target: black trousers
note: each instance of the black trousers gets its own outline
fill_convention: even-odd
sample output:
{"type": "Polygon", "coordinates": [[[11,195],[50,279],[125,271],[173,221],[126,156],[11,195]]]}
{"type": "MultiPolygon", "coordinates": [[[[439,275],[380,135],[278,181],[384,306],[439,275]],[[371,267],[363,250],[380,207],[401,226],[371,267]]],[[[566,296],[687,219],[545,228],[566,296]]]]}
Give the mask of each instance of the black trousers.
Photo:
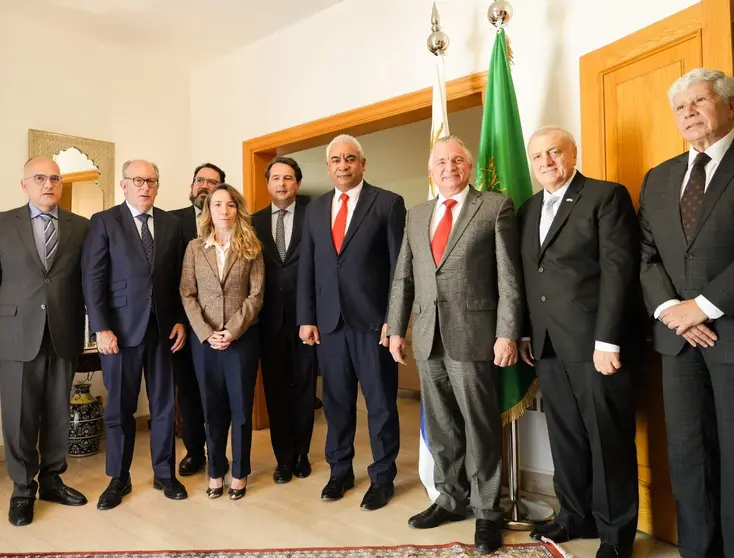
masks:
{"type": "Polygon", "coordinates": [[[118,354],[100,355],[104,384],[108,392],[104,418],[107,435],[106,454],[106,474],[111,477],[127,476],[132,462],[136,431],[134,414],[137,409],[142,377],[144,373],[151,418],[150,448],[154,475],[160,478],[175,478],[174,397],[174,382],[172,368],[171,340],[160,338],[155,317],[151,314],[143,341],[136,347],[121,347],[118,354]]]}
{"type": "Polygon", "coordinates": [[[297,455],[309,453],[314,421],[314,404],[316,381],[316,348],[302,343],[298,335],[298,329],[294,320],[283,325],[279,331],[270,333],[261,332],[261,359],[264,389],[270,425],[270,433],[273,450],[278,464],[292,466],[297,455]]]}
{"type": "Polygon", "coordinates": [[[631,548],[636,533],[638,510],[638,485],[635,437],[635,411],[631,369],[625,365],[613,375],[607,377],[595,370],[593,362],[565,363],[555,357],[538,359],[535,366],[545,405],[551,449],[555,469],[554,478],[556,494],[561,508],[557,521],[573,528],[597,528],[602,542],[631,548]]]}
{"type": "Polygon", "coordinates": [[[69,429],[69,400],[75,362],[59,358],[54,351],[48,330],[46,328],[38,355],[31,362],[9,361],[0,361],[0,406],[2,413],[2,428],[9,476],[14,484],[13,497],[34,498],[40,482],[42,489],[52,489],[60,476],[67,468],[66,458],[69,429]],[[34,479],[38,474],[38,484],[34,479]]]}
{"type": "Polygon", "coordinates": [[[734,556],[734,363],[712,362],[705,349],[693,348],[687,345],[678,356],[662,356],[663,372],[663,388],[671,480],[676,501],[680,553],[683,558],[734,556]]]}
{"type": "Polygon", "coordinates": [[[377,484],[389,484],[394,480],[397,470],[395,463],[399,450],[399,421],[397,407],[398,376],[397,365],[386,348],[379,345],[380,332],[365,332],[353,330],[342,322],[336,330],[327,334],[322,333],[318,353],[319,362],[322,368],[323,394],[323,408],[327,423],[326,458],[333,476],[342,476],[352,471],[356,422],[358,381],[365,398],[368,414],[368,423],[373,460],[368,469],[371,482],[377,484]]]}
{"type": "Polygon", "coordinates": [[[258,337],[258,326],[254,325],[224,350],[214,350],[207,342],[201,343],[192,330],[189,336],[197,379],[200,387],[206,425],[209,477],[214,478],[224,477],[227,469],[226,449],[231,424],[232,478],[241,479],[247,477],[251,471],[250,457],[252,438],[252,416],[255,384],[257,377],[259,344],[258,337]]]}
{"type": "Polygon", "coordinates": [[[194,368],[190,345],[188,342],[182,349],[173,355],[174,376],[177,387],[177,396],[182,423],[182,439],[188,454],[193,457],[204,458],[206,438],[203,409],[199,387],[194,368]]]}

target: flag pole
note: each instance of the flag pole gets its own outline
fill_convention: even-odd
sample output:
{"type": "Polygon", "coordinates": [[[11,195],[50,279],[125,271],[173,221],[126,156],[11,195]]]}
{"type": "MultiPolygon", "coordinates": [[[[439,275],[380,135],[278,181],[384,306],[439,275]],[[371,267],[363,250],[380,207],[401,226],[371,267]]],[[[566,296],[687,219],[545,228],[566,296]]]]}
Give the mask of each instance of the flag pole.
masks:
{"type": "MultiPolygon", "coordinates": [[[[505,511],[504,527],[511,530],[529,530],[538,525],[547,523],[555,519],[555,513],[552,507],[543,501],[520,495],[519,486],[519,417],[526,410],[525,401],[521,401],[517,412],[513,413],[508,430],[508,453],[507,458],[508,480],[508,498],[501,499],[501,506],[505,511]]],[[[499,33],[512,17],[513,11],[512,6],[508,0],[495,0],[489,7],[487,16],[491,24],[496,28],[499,33]]],[[[511,55],[507,57],[511,60],[511,55]]],[[[490,100],[485,99],[485,103],[490,100]]]]}

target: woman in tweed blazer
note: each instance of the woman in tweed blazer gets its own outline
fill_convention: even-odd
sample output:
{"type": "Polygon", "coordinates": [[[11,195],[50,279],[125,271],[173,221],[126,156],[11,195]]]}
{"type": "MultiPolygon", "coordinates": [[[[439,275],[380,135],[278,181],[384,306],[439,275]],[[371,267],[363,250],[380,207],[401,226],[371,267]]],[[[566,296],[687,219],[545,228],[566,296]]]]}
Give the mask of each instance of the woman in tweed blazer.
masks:
{"type": "Polygon", "coordinates": [[[258,315],[263,303],[264,267],[261,246],[251,225],[244,198],[230,185],[222,184],[211,191],[203,208],[199,228],[199,236],[189,243],[184,257],[180,293],[191,328],[190,339],[195,370],[201,393],[206,425],[209,478],[208,498],[217,498],[223,494],[224,478],[228,469],[226,454],[228,432],[231,424],[232,476],[229,497],[235,501],[244,496],[250,467],[252,428],[251,418],[258,363],[258,315]]]}

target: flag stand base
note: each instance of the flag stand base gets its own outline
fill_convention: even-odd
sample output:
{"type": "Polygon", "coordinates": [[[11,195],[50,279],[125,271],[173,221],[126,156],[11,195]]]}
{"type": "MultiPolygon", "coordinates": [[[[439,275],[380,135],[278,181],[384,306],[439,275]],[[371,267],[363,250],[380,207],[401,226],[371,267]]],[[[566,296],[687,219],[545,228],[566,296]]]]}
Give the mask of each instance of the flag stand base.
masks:
{"type": "Polygon", "coordinates": [[[552,507],[545,502],[519,495],[518,419],[510,423],[509,433],[508,472],[509,497],[502,499],[500,506],[505,510],[504,527],[511,530],[531,530],[534,526],[551,522],[555,517],[555,513],[552,507]]]}

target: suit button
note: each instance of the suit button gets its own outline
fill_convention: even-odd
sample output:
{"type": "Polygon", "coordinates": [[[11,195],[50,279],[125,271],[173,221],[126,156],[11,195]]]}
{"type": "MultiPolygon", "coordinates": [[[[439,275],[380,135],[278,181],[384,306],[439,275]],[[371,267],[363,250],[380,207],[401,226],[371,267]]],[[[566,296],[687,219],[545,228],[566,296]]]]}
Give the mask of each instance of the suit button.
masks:
{"type": "Polygon", "coordinates": [[[686,253],[685,256],[686,259],[693,259],[694,255],[691,253],[686,253]]]}
{"type": "Polygon", "coordinates": [[[538,270],[539,273],[543,273],[544,269],[543,267],[539,267],[538,270]]]}
{"type": "Polygon", "coordinates": [[[341,264],[338,263],[336,266],[337,269],[340,269],[341,268],[341,264]]]}
{"type": "Polygon", "coordinates": [[[46,309],[46,305],[44,304],[42,304],[41,307],[42,310],[45,310],[46,309]]]}
{"type": "Polygon", "coordinates": [[[544,294],[542,297],[541,295],[541,300],[542,302],[546,302],[547,300],[547,298],[544,294]]]}
{"type": "Polygon", "coordinates": [[[48,284],[52,281],[49,279],[45,279],[45,283],[48,284]]]}
{"type": "Polygon", "coordinates": [[[442,275],[442,271],[438,270],[436,273],[437,277],[438,276],[442,275]]]}
{"type": "Polygon", "coordinates": [[[281,292],[285,291],[284,290],[281,286],[280,291],[281,292]]]}

